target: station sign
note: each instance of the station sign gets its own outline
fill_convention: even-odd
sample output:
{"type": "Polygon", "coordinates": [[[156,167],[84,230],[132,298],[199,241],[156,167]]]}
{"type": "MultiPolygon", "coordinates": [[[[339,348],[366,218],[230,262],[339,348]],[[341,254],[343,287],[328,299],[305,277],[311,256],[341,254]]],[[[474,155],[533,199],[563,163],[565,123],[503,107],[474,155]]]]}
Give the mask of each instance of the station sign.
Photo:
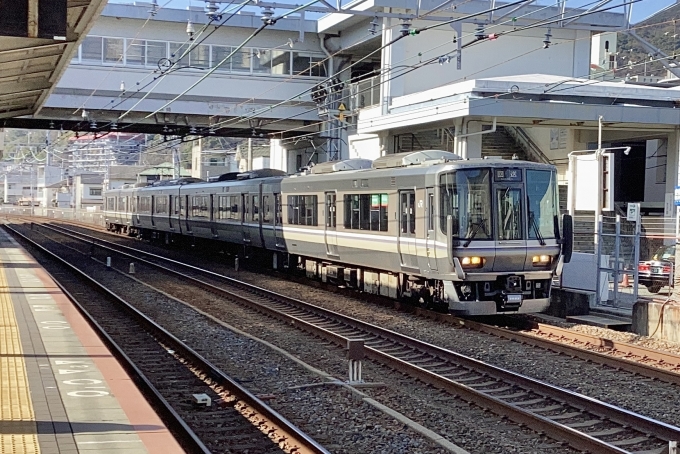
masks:
{"type": "Polygon", "coordinates": [[[674,192],[674,196],[675,206],[680,206],[680,186],[676,186],[674,192]]]}

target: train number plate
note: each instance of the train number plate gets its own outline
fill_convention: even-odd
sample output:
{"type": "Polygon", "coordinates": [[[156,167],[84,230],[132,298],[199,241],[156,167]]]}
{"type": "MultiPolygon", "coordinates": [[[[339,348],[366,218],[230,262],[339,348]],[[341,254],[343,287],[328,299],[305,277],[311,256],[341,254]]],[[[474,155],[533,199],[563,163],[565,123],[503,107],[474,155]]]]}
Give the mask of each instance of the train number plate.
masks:
{"type": "Polygon", "coordinates": [[[523,295],[521,294],[508,294],[507,297],[507,302],[510,303],[521,303],[523,300],[523,295]]]}

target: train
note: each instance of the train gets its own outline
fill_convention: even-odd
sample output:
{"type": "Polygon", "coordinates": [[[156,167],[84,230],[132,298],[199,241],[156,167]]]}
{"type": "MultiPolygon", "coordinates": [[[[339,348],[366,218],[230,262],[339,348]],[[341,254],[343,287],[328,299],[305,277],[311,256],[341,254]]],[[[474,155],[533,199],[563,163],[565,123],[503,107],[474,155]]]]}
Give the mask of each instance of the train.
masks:
{"type": "Polygon", "coordinates": [[[160,181],[150,185],[137,184],[106,191],[104,199],[106,227],[112,231],[170,243],[181,240],[211,242],[230,249],[242,259],[257,256],[267,261],[273,269],[302,271],[309,277],[371,293],[464,315],[483,315],[542,312],[548,308],[553,277],[561,273],[562,266],[570,260],[573,241],[573,220],[559,212],[556,168],[549,164],[503,159],[463,159],[454,153],[440,150],[427,150],[386,155],[375,160],[353,159],[321,163],[292,176],[271,168],[224,175],[212,183],[193,178],[160,181]]]}

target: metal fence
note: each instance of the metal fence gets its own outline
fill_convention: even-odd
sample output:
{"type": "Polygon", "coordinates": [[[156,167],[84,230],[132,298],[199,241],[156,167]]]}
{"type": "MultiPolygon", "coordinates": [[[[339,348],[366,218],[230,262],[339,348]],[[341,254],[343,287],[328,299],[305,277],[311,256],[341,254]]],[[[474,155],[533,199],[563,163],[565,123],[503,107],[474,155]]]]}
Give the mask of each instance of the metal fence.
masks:
{"type": "Polygon", "coordinates": [[[32,207],[9,206],[0,206],[0,214],[10,214],[26,216],[38,216],[52,219],[76,221],[99,226],[105,226],[105,218],[104,213],[100,210],[91,211],[89,210],[78,210],[71,208],[54,208],[32,207]]]}

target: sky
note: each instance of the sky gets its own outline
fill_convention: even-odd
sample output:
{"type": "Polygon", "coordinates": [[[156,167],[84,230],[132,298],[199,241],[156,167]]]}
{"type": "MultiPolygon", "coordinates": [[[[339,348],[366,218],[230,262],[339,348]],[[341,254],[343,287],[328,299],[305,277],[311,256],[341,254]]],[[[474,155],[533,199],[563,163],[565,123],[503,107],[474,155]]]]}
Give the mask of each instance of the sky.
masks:
{"type": "MultiPolygon", "coordinates": [[[[641,21],[665,7],[675,3],[676,0],[641,0],[633,5],[632,24],[641,21]]],[[[158,4],[162,6],[166,4],[169,8],[186,9],[191,2],[191,6],[199,7],[205,4],[203,0],[158,0],[158,4]]],[[[567,0],[567,7],[576,7],[587,3],[592,5],[592,0],[567,0]]],[[[307,2],[307,0],[280,0],[279,3],[302,4],[307,2]]],[[[110,3],[133,3],[133,0],[109,0],[110,3]]],[[[555,3],[555,0],[538,0],[538,4],[546,4],[555,3]]],[[[623,3],[625,0],[614,0],[611,4],[604,7],[608,7],[617,3],[623,3]]],[[[222,4],[226,5],[229,3],[223,0],[222,4]]],[[[147,3],[151,0],[145,0],[147,3]]]]}

